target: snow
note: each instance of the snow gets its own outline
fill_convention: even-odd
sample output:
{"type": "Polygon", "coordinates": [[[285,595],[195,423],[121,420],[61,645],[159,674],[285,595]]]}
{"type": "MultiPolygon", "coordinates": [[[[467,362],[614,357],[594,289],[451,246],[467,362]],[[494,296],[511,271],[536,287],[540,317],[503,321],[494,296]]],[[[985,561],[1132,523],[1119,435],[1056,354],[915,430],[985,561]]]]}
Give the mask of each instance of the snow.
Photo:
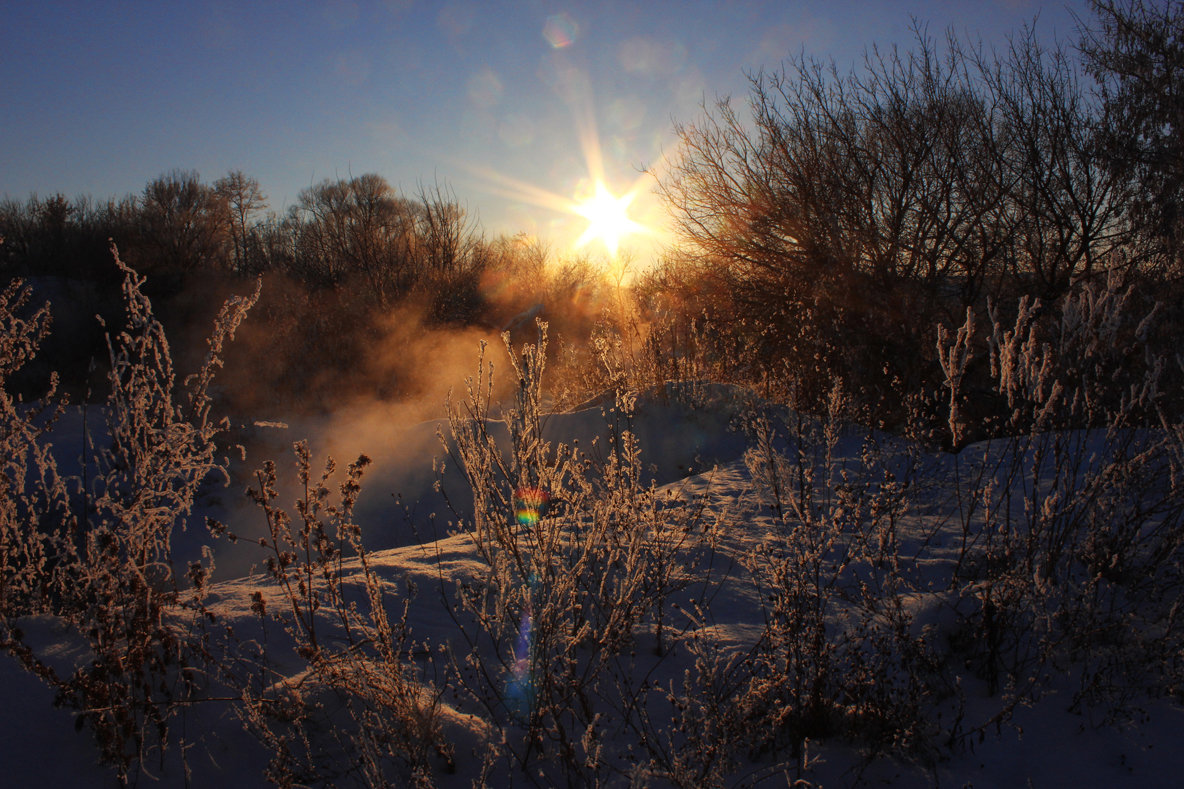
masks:
{"type": "MultiPolygon", "coordinates": [[[[463,579],[482,579],[486,570],[470,536],[454,524],[472,513],[460,473],[446,466],[438,486],[433,461],[444,454],[438,435],[448,431],[446,419],[406,426],[379,421],[362,426],[341,415],[323,420],[260,424],[243,433],[249,457],[233,464],[235,479],[228,488],[208,489],[189,529],[175,539],[178,559],[196,557],[207,537],[198,525],[208,514],[229,523],[242,539],[235,545],[216,543],[217,567],[208,606],[243,639],[263,638],[251,601],[259,591],[276,607],[284,603],[259,568],[265,551],[248,543],[264,534],[265,521],[240,492],[250,481],[249,470],[268,457],[277,458],[283,475],[291,441],[308,436],[316,458],[331,452],[342,466],[363,450],[376,460],[366,475],[356,514],[373,569],[399,595],[414,587],[408,623],[416,643],[464,648],[446,604],[463,579]]],[[[1184,748],[1179,747],[1184,708],[1170,699],[1141,699],[1142,714],[1130,722],[1108,724],[1067,709],[1074,679],[1056,676],[1036,702],[1018,709],[1012,722],[985,728],[968,749],[946,754],[929,766],[890,754],[867,761],[856,746],[836,740],[811,743],[804,779],[819,786],[1130,787],[1178,786],[1184,773],[1184,748]]],[[[763,406],[751,392],[713,384],[684,383],[642,396],[628,422],[642,445],[645,474],[679,499],[703,504],[704,521],[723,524],[718,546],[686,588],[674,595],[668,624],[686,636],[696,631],[726,647],[752,645],[763,625],[760,596],[744,567],[777,529],[769,513],[756,504],[752,477],[743,455],[749,443],[740,428],[747,412],[763,406]],[[710,619],[693,612],[700,595],[710,595],[710,619]]],[[[925,451],[890,436],[873,435],[883,467],[913,474],[929,491],[900,523],[901,556],[915,556],[912,592],[903,596],[915,632],[949,633],[957,618],[958,600],[936,584],[955,560],[962,536],[949,480],[955,468],[985,467],[1003,474],[1011,461],[1001,445],[973,445],[955,456],[925,451]]],[[[73,714],[53,706],[53,692],[8,654],[0,656],[0,775],[7,787],[111,785],[115,775],[97,763],[87,730],[75,731],[73,714]]],[[[212,703],[187,713],[189,786],[261,787],[267,756],[224,703],[212,703]]],[[[469,786],[479,777],[485,754],[497,747],[499,720],[490,720],[479,707],[449,694],[440,700],[439,714],[445,735],[455,746],[456,773],[438,770],[433,779],[441,786],[469,786]]],[[[545,418],[544,434],[551,441],[577,442],[591,454],[604,449],[608,400],[545,418]]],[[[21,623],[37,654],[64,668],[86,662],[77,637],[44,616],[21,623]]],[[[640,633],[635,662],[661,688],[679,684],[692,661],[686,648],[678,645],[663,659],[650,654],[651,634],[640,633]]],[[[863,466],[868,432],[853,426],[841,435],[834,449],[835,467],[855,473],[863,466]]],[[[758,759],[732,773],[731,784],[789,785],[798,775],[758,759]]],[[[182,786],[186,780],[176,749],[144,764],[143,785],[182,786]]],[[[966,679],[967,717],[985,720],[998,705],[980,680],[966,679]]],[[[301,664],[276,626],[268,636],[268,650],[277,665],[298,673],[301,664]]],[[[59,427],[54,440],[61,447],[81,446],[82,415],[75,408],[59,427]]],[[[361,564],[348,561],[346,586],[363,598],[361,564]]],[[[1068,437],[1098,448],[1086,454],[1099,459],[1103,450],[1099,435],[1081,434],[1068,437]]],[[[630,733],[615,731],[617,752],[624,752],[630,733]]],[[[93,433],[101,427],[93,408],[86,417],[93,433]]],[[[492,776],[491,785],[508,785],[514,776],[492,776]]],[[[852,567],[851,574],[874,575],[874,568],[852,567]]],[[[428,665],[420,654],[419,662],[429,683],[428,665]]],[[[504,424],[494,430],[506,442],[504,424]]]]}

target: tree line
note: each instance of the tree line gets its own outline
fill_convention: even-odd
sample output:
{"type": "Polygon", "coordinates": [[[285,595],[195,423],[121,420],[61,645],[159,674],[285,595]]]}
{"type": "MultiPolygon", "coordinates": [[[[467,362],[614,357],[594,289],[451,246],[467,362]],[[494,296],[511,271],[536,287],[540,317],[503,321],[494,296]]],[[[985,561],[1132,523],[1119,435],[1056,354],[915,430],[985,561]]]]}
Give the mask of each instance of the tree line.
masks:
{"type": "Polygon", "coordinates": [[[1050,332],[1061,302],[1077,289],[1114,277],[1161,304],[1157,324],[1164,340],[1180,325],[1184,221],[1184,3],[1095,0],[1075,46],[1046,46],[1030,27],[1012,36],[1002,50],[989,50],[949,36],[942,47],[917,23],[912,48],[869,49],[861,67],[848,72],[803,55],[774,70],[752,72],[746,109],[725,98],[705,108],[701,119],[678,126],[679,154],[658,181],[682,240],[650,290],[694,304],[709,316],[727,348],[743,348],[749,377],[775,376],[792,384],[803,403],[818,407],[835,378],[885,404],[889,392],[914,391],[940,377],[932,336],[936,325],[962,325],[968,309],[983,317],[989,308],[1014,309],[1021,298],[1038,301],[1050,332]]]}
{"type": "Polygon", "coordinates": [[[388,349],[395,327],[477,328],[495,335],[510,317],[544,301],[554,325],[570,336],[588,335],[604,288],[602,268],[592,257],[557,253],[545,242],[526,235],[486,237],[477,220],[445,185],[422,186],[414,196],[401,195],[377,173],[323,181],[299,192],[296,202],[281,213],[273,211],[259,181],[237,169],[209,184],[194,171],[174,170],[151,180],[140,193],[102,202],[86,196],[70,199],[61,194],[0,201],[0,281],[23,279],[33,283],[35,302],[52,301],[55,326],[43,345],[41,357],[13,385],[31,395],[41,389],[50,370],[62,371],[64,387],[76,398],[91,398],[104,377],[90,366],[105,357],[105,333],[123,321],[118,271],[112,263],[112,242],[123,261],[148,278],[144,286],[190,368],[204,355],[201,337],[212,315],[210,306],[263,280],[262,297],[227,357],[229,390],[239,378],[247,382],[229,395],[243,408],[331,407],[342,391],[362,390],[381,397],[406,396],[414,353],[400,361],[388,349]]]}
{"type": "Polygon", "coordinates": [[[375,174],[325,181],[300,191],[297,202],[281,215],[269,211],[268,199],[257,180],[236,169],[212,183],[204,183],[196,171],[174,170],[149,182],[140,194],[100,202],[84,196],[71,200],[60,194],[21,201],[9,198],[0,203],[0,234],[4,235],[3,264],[9,275],[97,276],[109,270],[108,240],[117,240],[124,258],[144,271],[175,279],[175,288],[196,272],[252,276],[277,270],[313,287],[335,286],[357,277],[376,302],[385,304],[400,299],[426,283],[462,286],[482,269],[491,255],[474,220],[445,187],[423,188],[413,199],[399,195],[383,177],[375,174]]]}
{"type": "MultiPolygon", "coordinates": [[[[380,315],[412,303],[427,323],[500,327],[509,316],[542,301],[552,322],[578,314],[583,335],[600,319],[600,338],[648,365],[652,380],[691,369],[776,390],[817,411],[837,379],[888,423],[904,419],[906,393],[943,389],[935,329],[964,325],[968,312],[1007,319],[1023,299],[1033,300],[1037,334],[1055,332],[1067,297],[1114,277],[1138,310],[1159,303],[1142,339],[1170,344],[1184,317],[1184,3],[1094,0],[1075,45],[1048,47],[1028,28],[997,52],[950,37],[940,47],[918,23],[913,47],[869,50],[862,67],[842,75],[833,65],[803,56],[752,75],[747,112],[725,98],[678,128],[679,149],[657,181],[681,240],[633,284],[628,310],[620,288],[612,289],[611,310],[588,294],[604,285],[584,260],[556,267],[550,251],[521,238],[485,238],[476,221],[444,186],[422,188],[412,198],[399,194],[378,174],[324,181],[301,191],[295,204],[276,214],[256,180],[236,170],[209,184],[188,170],[162,174],[137,195],[104,202],[58,195],[0,202],[0,271],[6,278],[50,275],[108,285],[111,305],[87,304],[80,314],[112,313],[118,300],[107,240],[115,238],[126,261],[149,276],[148,291],[179,308],[242,278],[267,277],[256,315],[295,366],[324,363],[330,371],[363,364],[380,315]]],[[[986,368],[968,371],[968,387],[986,389],[986,368]]],[[[181,323],[195,316],[183,309],[161,311],[181,323]]],[[[71,343],[60,352],[75,352],[84,367],[83,344],[71,343]]]]}

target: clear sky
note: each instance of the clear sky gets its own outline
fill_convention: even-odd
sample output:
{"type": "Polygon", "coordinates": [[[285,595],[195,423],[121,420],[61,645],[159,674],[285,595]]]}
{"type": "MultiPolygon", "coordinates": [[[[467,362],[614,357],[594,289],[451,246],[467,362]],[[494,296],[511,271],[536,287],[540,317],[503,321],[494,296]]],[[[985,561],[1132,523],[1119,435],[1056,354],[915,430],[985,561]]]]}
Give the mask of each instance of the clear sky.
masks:
{"type": "MultiPolygon", "coordinates": [[[[21,200],[33,193],[118,197],[141,190],[147,181],[174,168],[197,170],[207,183],[237,168],[258,179],[276,211],[294,202],[299,190],[327,178],[377,172],[408,196],[422,185],[447,184],[489,235],[526,231],[567,244],[586,224],[553,203],[589,192],[598,149],[604,180],[617,195],[637,185],[640,171],[674,150],[673,121],[694,121],[703,98],[746,95],[745,69],[772,68],[801,52],[851,65],[871,43],[909,45],[911,17],[919,18],[939,39],[947,29],[995,45],[1033,18],[1042,37],[1075,40],[1074,12],[1087,19],[1085,0],[967,0],[720,2],[608,2],[364,0],[171,2],[7,0],[0,22],[0,193],[21,200]]],[[[632,209],[636,218],[647,219],[653,205],[643,189],[632,209]]]]}

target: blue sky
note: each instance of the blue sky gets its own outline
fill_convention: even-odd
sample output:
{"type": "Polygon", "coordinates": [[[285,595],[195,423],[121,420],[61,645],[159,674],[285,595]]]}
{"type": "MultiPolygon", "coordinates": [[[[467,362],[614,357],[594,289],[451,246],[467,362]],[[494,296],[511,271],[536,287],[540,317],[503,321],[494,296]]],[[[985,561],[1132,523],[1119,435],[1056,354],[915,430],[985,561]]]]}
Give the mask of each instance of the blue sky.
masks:
{"type": "MultiPolygon", "coordinates": [[[[639,169],[674,151],[673,121],[694,121],[703,98],[746,95],[745,69],[770,68],[801,52],[851,65],[871,43],[909,45],[911,17],[918,17],[939,38],[947,28],[994,46],[1035,17],[1041,36],[1075,39],[1073,12],[1087,19],[1085,1],[957,0],[918,2],[542,2],[499,2],[406,0],[303,2],[8,2],[0,32],[0,194],[16,198],[57,193],[105,198],[139,192],[147,181],[174,168],[197,170],[208,183],[236,168],[258,179],[276,211],[295,201],[299,190],[327,178],[377,172],[406,194],[436,182],[450,187],[490,235],[525,231],[565,243],[581,233],[585,221],[546,204],[590,189],[589,150],[599,149],[604,178],[617,194],[638,184],[639,169]]],[[[652,217],[655,205],[643,192],[634,206],[638,218],[652,217]]]]}

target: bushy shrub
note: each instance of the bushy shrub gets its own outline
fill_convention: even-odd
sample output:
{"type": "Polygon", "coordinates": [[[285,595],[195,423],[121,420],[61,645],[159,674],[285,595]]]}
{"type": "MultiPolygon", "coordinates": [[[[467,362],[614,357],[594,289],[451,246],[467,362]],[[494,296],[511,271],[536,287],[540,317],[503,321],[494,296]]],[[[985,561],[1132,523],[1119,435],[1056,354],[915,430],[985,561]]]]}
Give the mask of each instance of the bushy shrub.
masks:
{"type": "Polygon", "coordinates": [[[995,419],[971,427],[990,437],[959,471],[965,549],[953,581],[965,598],[978,597],[972,640],[991,687],[1020,684],[1033,693],[1045,666],[1052,664],[1080,673],[1075,703],[1096,705],[1109,712],[1126,709],[1130,698],[1148,690],[1174,687],[1178,681],[1171,656],[1183,645],[1176,607],[1184,555],[1184,509],[1174,492],[1178,473],[1171,446],[1177,403],[1161,390],[1160,380],[1169,362],[1147,341],[1156,321],[1157,305],[1136,312],[1130,291],[1112,276],[1106,283],[1082,284],[1049,310],[1021,299],[1013,323],[1004,323],[998,310],[991,309],[984,350],[971,316],[954,336],[939,331],[939,349],[951,394],[951,426],[956,446],[964,437],[959,384],[975,352],[990,354],[989,396],[996,398],[995,419]]]}

